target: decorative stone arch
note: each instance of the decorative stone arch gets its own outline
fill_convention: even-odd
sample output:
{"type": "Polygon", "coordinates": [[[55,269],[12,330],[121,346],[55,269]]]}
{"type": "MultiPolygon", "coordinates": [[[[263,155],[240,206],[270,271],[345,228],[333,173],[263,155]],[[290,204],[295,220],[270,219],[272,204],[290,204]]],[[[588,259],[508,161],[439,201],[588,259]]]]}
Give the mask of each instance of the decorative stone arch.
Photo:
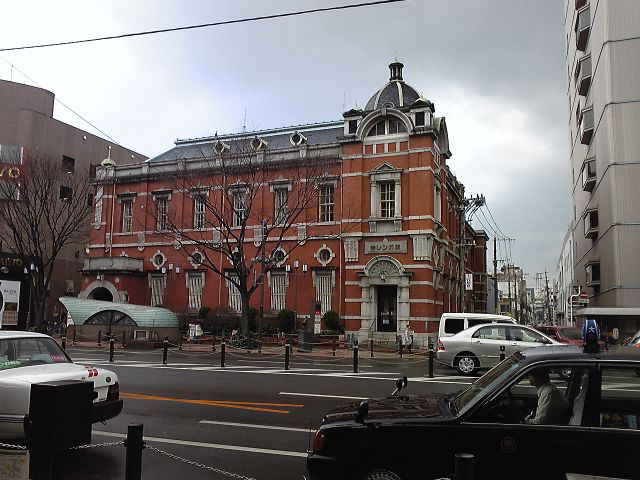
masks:
{"type": "Polygon", "coordinates": [[[111,282],[103,280],[96,280],[89,284],[83,291],[79,293],[78,298],[85,299],[93,299],[95,293],[97,289],[103,288],[107,290],[112,294],[113,298],[113,302],[119,303],[123,303],[120,292],[117,289],[111,282]]]}
{"type": "Polygon", "coordinates": [[[395,334],[401,332],[408,327],[410,311],[409,296],[409,282],[412,272],[407,272],[402,264],[392,256],[382,255],[373,258],[366,265],[363,271],[359,272],[361,293],[361,325],[358,337],[362,341],[369,337],[370,332],[376,331],[377,303],[377,286],[392,285],[397,286],[397,332],[391,334],[395,338],[395,334]]]}
{"type": "Polygon", "coordinates": [[[413,123],[409,117],[404,113],[397,109],[389,107],[383,107],[380,109],[372,112],[366,116],[364,118],[360,123],[356,131],[356,137],[364,141],[366,132],[379,120],[385,117],[392,116],[400,120],[405,126],[407,130],[407,137],[413,129],[413,123]]]}

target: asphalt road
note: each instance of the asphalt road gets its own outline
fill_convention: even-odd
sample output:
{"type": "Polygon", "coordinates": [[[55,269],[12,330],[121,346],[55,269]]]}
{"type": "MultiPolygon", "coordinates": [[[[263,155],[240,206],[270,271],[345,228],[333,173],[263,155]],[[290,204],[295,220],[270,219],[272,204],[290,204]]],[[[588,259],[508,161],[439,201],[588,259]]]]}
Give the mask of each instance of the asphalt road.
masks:
{"type": "MultiPolygon", "coordinates": [[[[68,349],[75,362],[107,368],[117,373],[124,402],[123,412],[105,425],[95,424],[92,444],[122,441],[130,423],[143,423],[146,443],[150,446],[195,463],[187,463],[150,449],[143,451],[143,479],[178,479],[182,480],[235,478],[225,474],[205,469],[196,463],[244,477],[259,479],[300,480],[305,474],[305,458],[313,430],[320,424],[323,414],[339,404],[370,397],[390,395],[395,387],[394,379],[403,375],[409,378],[408,393],[457,391],[472,380],[436,365],[436,379],[426,379],[427,360],[417,356],[368,359],[366,351],[360,361],[360,372],[354,375],[352,358],[317,357],[293,353],[289,371],[284,371],[284,356],[274,354],[248,354],[228,352],[226,367],[221,369],[219,354],[170,351],[168,365],[162,366],[162,352],[116,352],[115,363],[108,363],[108,352],[99,349],[68,349]]],[[[69,454],[65,479],[124,479],[125,447],[118,445],[77,450],[69,454]]]]}

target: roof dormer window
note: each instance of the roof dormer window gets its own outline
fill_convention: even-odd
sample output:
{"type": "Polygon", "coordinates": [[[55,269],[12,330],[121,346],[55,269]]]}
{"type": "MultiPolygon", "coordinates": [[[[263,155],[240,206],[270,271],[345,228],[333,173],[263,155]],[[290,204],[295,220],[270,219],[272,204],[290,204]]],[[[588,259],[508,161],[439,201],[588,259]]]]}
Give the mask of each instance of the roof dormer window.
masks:
{"type": "Polygon", "coordinates": [[[373,136],[378,136],[402,133],[406,133],[407,131],[406,127],[403,122],[398,119],[394,117],[388,117],[381,120],[372,126],[369,130],[366,136],[368,137],[373,136]]]}

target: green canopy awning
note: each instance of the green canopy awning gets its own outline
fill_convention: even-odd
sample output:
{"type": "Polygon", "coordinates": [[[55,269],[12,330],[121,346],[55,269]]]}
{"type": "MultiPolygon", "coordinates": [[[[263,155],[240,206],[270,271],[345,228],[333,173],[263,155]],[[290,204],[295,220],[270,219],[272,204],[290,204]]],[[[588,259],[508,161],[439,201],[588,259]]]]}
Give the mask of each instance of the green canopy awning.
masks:
{"type": "Polygon", "coordinates": [[[170,310],[163,308],[140,305],[85,299],[81,299],[74,297],[60,297],[59,299],[69,313],[68,325],[82,325],[89,319],[102,312],[112,311],[121,313],[131,318],[138,327],[147,328],[178,328],[178,317],[170,310]]]}

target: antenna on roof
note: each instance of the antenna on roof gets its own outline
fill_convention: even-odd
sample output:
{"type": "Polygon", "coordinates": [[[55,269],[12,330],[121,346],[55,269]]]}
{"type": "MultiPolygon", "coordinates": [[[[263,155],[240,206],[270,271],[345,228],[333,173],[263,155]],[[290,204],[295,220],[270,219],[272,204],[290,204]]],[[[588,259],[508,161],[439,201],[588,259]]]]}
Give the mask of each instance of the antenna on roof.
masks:
{"type": "Polygon", "coordinates": [[[343,105],[342,110],[343,112],[346,111],[346,91],[343,91],[343,105]]]}
{"type": "Polygon", "coordinates": [[[246,106],[244,109],[243,127],[243,133],[246,133],[246,106]]]}

